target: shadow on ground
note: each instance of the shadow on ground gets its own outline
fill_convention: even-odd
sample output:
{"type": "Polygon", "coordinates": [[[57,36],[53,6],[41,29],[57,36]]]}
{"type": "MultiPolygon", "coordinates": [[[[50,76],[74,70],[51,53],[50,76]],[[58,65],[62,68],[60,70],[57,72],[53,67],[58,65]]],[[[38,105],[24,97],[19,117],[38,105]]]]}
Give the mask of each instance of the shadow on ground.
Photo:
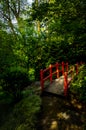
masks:
{"type": "Polygon", "coordinates": [[[63,96],[62,98],[57,96],[58,97],[56,97],[52,95],[45,95],[45,93],[42,97],[42,107],[41,111],[39,115],[39,120],[37,126],[37,130],[86,130],[86,119],[85,104],[82,104],[80,103],[73,97],[72,96],[66,99],[63,96]]]}

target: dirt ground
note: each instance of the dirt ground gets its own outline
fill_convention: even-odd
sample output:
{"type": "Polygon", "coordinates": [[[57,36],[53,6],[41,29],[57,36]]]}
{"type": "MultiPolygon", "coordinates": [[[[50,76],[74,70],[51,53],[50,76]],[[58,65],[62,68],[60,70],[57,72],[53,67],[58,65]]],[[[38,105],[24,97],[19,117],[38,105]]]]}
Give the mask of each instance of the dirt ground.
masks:
{"type": "Polygon", "coordinates": [[[37,126],[37,130],[86,130],[86,112],[85,107],[86,109],[86,104],[81,104],[83,103],[78,102],[74,96],[71,96],[67,98],[55,96],[53,95],[45,94],[41,97],[42,99],[42,106],[41,111],[39,115],[39,120],[37,126]]]}

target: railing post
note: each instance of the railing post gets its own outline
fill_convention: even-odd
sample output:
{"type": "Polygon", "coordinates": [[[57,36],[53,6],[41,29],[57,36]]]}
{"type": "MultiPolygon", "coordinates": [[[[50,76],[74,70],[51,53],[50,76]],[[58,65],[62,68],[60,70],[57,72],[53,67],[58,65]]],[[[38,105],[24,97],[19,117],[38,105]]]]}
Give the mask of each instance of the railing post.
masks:
{"type": "Polygon", "coordinates": [[[56,70],[57,78],[59,78],[59,65],[57,61],[56,66],[56,70]]]}
{"type": "Polygon", "coordinates": [[[49,68],[50,66],[50,81],[52,84],[52,65],[50,64],[49,68]]]}
{"type": "Polygon", "coordinates": [[[44,88],[44,84],[43,75],[43,70],[41,68],[40,73],[40,81],[42,92],[44,88]]]}
{"type": "Polygon", "coordinates": [[[64,76],[64,62],[62,62],[62,73],[64,76]]]}
{"type": "Polygon", "coordinates": [[[64,96],[67,96],[68,84],[67,76],[67,72],[65,72],[64,75],[64,96]]]}

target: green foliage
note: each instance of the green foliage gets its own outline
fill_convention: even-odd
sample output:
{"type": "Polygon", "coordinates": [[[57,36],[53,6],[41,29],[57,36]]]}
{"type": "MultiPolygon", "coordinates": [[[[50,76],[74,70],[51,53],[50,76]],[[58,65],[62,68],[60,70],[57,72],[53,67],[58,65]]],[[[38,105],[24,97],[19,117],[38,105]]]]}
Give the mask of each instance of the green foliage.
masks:
{"type": "Polygon", "coordinates": [[[13,102],[13,97],[6,92],[5,92],[2,90],[0,90],[0,104],[7,104],[5,103],[9,104],[13,102]]]}
{"type": "Polygon", "coordinates": [[[74,81],[73,79],[70,89],[71,87],[71,91],[77,95],[79,99],[80,100],[84,102],[86,102],[86,65],[85,65],[81,67],[80,70],[79,74],[76,76],[75,75],[74,81]]]}
{"type": "MultiPolygon", "coordinates": [[[[39,6],[34,8],[34,6],[33,5],[33,9],[36,13],[36,18],[40,20],[41,21],[40,23],[42,34],[40,34],[45,36],[44,41],[45,44],[41,47],[45,50],[42,53],[43,56],[47,55],[46,56],[47,61],[46,62],[45,58],[41,60],[47,64],[57,61],[68,61],[72,63],[74,63],[77,61],[81,61],[81,60],[85,61],[86,51],[85,53],[86,48],[85,44],[86,38],[86,32],[85,34],[86,28],[85,24],[86,22],[85,15],[86,11],[85,9],[86,5],[84,0],[82,0],[82,3],[80,0],[74,1],[75,0],[69,1],[71,0],[62,1],[58,1],[54,0],[56,1],[49,1],[49,3],[45,3],[38,4],[39,6]],[[41,14],[40,16],[40,10],[44,9],[43,13],[45,12],[45,6],[47,6],[46,10],[46,14],[41,14]],[[36,9],[39,8],[38,10],[36,9]],[[43,30],[44,28],[44,32],[43,30]],[[71,62],[70,60],[71,58],[71,62]]],[[[41,42],[43,39],[42,37],[41,42]]],[[[34,15],[33,18],[34,20],[34,15]]]]}
{"type": "MultiPolygon", "coordinates": [[[[80,61],[86,61],[86,42],[85,44],[86,38],[86,4],[85,0],[79,1],[81,0],[59,0],[61,1],[53,0],[48,1],[44,0],[39,1],[37,0],[33,0],[32,7],[26,6],[26,0],[22,0],[18,2],[17,0],[4,2],[5,1],[1,0],[0,5],[0,10],[1,8],[0,15],[1,13],[0,22],[0,28],[7,31],[0,30],[0,86],[0,99],[8,99],[7,102],[11,102],[12,97],[16,100],[21,99],[21,94],[24,98],[27,95],[33,95],[34,91],[32,89],[30,92],[22,90],[27,87],[29,83],[35,80],[40,80],[40,74],[39,76],[40,69],[47,67],[51,64],[56,62],[67,61],[73,63],[80,61]],[[15,18],[17,22],[15,25],[13,22],[15,18]],[[10,29],[14,33],[10,33],[10,29]]],[[[72,91],[78,93],[80,100],[86,101],[86,95],[85,91],[86,87],[86,76],[85,72],[86,72],[85,66],[82,70],[72,84],[72,91]]],[[[24,99],[29,101],[26,101],[19,104],[23,107],[17,106],[18,109],[15,108],[14,114],[19,116],[18,119],[23,118],[18,113],[23,113],[23,109],[29,112],[33,113],[35,112],[33,107],[36,101],[34,96],[31,97],[34,99],[24,99]],[[34,104],[30,104],[31,100],[34,104]],[[25,109],[28,108],[28,110],[25,109]]],[[[29,115],[24,112],[24,116],[28,115],[27,123],[22,125],[23,119],[17,124],[21,124],[16,128],[18,130],[23,129],[28,130],[26,129],[34,130],[33,123],[30,129],[28,125],[32,123],[31,120],[29,124],[28,119],[30,119],[29,115]]],[[[19,120],[14,121],[13,118],[14,124],[11,128],[11,123],[6,123],[8,124],[6,130],[13,129],[19,120]]],[[[32,119],[33,116],[30,115],[32,119]]]]}
{"type": "Polygon", "coordinates": [[[13,48],[12,47],[14,43],[14,37],[10,34],[7,33],[7,32],[0,30],[0,71],[2,74],[3,70],[3,69],[7,68],[7,67],[12,65],[15,64],[15,58],[16,60],[14,53],[13,52],[13,48]]]}
{"type": "MultiPolygon", "coordinates": [[[[59,62],[63,61],[65,62],[67,61],[71,63],[75,63],[78,61],[85,61],[86,53],[86,47],[85,43],[86,39],[86,27],[85,25],[86,21],[85,16],[86,12],[85,7],[86,9],[86,5],[84,0],[80,1],[80,0],[75,1],[73,0],[72,1],[68,0],[63,0],[58,1],[56,0],[48,1],[44,0],[40,1],[36,0],[38,1],[33,1],[32,7],[27,6],[24,11],[23,7],[26,5],[19,6],[19,3],[15,3],[14,5],[19,7],[20,8],[19,13],[20,14],[16,15],[16,11],[13,12],[14,8],[13,3],[12,1],[8,1],[10,5],[10,9],[7,13],[7,17],[9,13],[9,11],[11,11],[10,16],[12,21],[12,11],[14,17],[18,16],[17,19],[17,27],[16,25],[12,23],[13,25],[13,29],[11,25],[11,30],[18,34],[16,35],[10,34],[10,33],[7,29],[7,33],[3,31],[0,31],[0,41],[1,45],[0,52],[0,72],[1,72],[9,66],[14,65],[20,65],[29,70],[31,80],[39,80],[39,72],[41,68],[45,68],[46,67],[50,64],[54,63],[58,61],[59,62]],[[33,72],[30,71],[31,67],[35,71],[33,72]]],[[[1,12],[5,13],[5,12],[9,6],[3,2],[1,4],[3,8],[1,8],[1,12]],[[5,4],[5,6],[2,5],[5,4]]],[[[8,29],[10,25],[7,24],[8,29]]],[[[21,5],[22,3],[24,1],[21,1],[21,5]]]]}
{"type": "Polygon", "coordinates": [[[3,90],[4,91],[8,93],[9,95],[13,96],[14,100],[17,100],[21,98],[21,91],[30,84],[29,77],[28,78],[28,73],[27,69],[24,68],[19,66],[17,67],[13,66],[15,67],[11,67],[6,70],[2,77],[1,83],[3,90]]]}
{"type": "Polygon", "coordinates": [[[35,126],[37,118],[36,120],[36,114],[39,112],[40,108],[41,101],[39,97],[40,96],[33,95],[24,99],[18,104],[15,106],[14,111],[14,115],[17,119],[18,121],[19,119],[20,126],[19,125],[17,129],[20,127],[21,125],[22,126],[24,130],[29,130],[27,129],[31,130],[29,129],[35,130],[35,126]],[[22,114],[23,112],[23,116],[22,114]]]}
{"type": "Polygon", "coordinates": [[[47,3],[43,3],[43,2],[39,5],[41,6],[37,6],[34,2],[32,6],[33,7],[33,11],[32,14],[33,20],[37,19],[41,21],[44,17],[46,17],[48,12],[48,8],[49,4],[47,3]]]}
{"type": "Polygon", "coordinates": [[[29,73],[29,77],[30,81],[34,81],[35,79],[35,70],[33,68],[29,68],[29,72],[27,73],[29,73]]]}
{"type": "Polygon", "coordinates": [[[3,130],[36,130],[36,124],[38,119],[37,116],[40,110],[41,100],[39,96],[32,94],[34,95],[30,95],[24,98],[18,103],[16,104],[12,107],[10,113],[6,116],[5,114],[5,120],[1,126],[0,129],[3,130]]]}

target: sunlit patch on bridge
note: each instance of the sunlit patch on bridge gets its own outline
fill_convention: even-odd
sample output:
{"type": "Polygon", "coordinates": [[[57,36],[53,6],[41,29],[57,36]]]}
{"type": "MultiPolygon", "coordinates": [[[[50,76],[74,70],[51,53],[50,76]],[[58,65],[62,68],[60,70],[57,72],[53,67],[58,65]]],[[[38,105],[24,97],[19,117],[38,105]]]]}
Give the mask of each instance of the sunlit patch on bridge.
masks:
{"type": "Polygon", "coordinates": [[[79,69],[79,65],[81,64],[78,64],[78,63],[74,65],[71,67],[67,64],[69,63],[65,63],[64,62],[60,63],[56,63],[55,65],[51,65],[47,68],[43,70],[43,69],[40,70],[41,88],[42,92],[46,92],[54,94],[67,96],[68,92],[68,90],[70,87],[71,80],[73,79],[76,74],[77,76],[79,69]]]}
{"type": "MultiPolygon", "coordinates": [[[[52,83],[48,84],[50,83],[45,83],[44,92],[46,92],[59,95],[64,95],[64,76],[61,76],[61,77],[52,81],[52,83]]],[[[72,81],[71,80],[71,77],[68,77],[68,82],[72,81]]],[[[71,85],[68,85],[68,89],[70,86],[71,85]]]]}

